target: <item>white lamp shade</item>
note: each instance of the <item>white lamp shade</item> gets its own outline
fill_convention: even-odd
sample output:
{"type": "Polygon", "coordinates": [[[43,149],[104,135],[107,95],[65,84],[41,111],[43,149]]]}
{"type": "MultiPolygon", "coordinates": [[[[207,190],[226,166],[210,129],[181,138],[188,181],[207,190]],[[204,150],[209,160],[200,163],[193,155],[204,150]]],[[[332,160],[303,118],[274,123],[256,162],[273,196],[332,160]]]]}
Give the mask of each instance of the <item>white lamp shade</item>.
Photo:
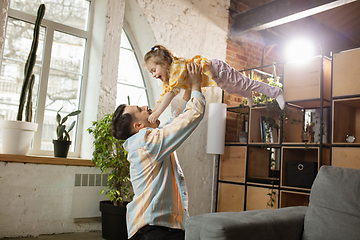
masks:
{"type": "Polygon", "coordinates": [[[207,153],[210,154],[223,154],[224,152],[225,138],[226,116],[227,110],[227,105],[223,103],[210,103],[209,106],[208,127],[207,134],[207,153]]]}

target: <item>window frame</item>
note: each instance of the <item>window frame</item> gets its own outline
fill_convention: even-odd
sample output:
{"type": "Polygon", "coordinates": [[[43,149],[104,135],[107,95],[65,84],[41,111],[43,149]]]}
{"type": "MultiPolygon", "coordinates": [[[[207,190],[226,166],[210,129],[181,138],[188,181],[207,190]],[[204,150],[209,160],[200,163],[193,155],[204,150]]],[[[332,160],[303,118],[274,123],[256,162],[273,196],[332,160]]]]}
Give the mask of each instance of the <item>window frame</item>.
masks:
{"type": "MultiPolygon", "coordinates": [[[[40,26],[45,27],[45,34],[43,54],[38,95],[38,102],[36,114],[34,121],[38,124],[38,129],[35,133],[32,147],[27,154],[32,155],[53,156],[53,151],[47,150],[41,150],[41,144],[43,124],[45,109],[47,88],[48,84],[52,51],[54,32],[56,31],[71,35],[85,39],[85,44],[83,64],[82,73],[78,75],[82,76],[78,106],[80,110],[84,109],[86,93],[86,87],[88,79],[88,72],[92,30],[92,26],[94,14],[94,5],[92,0],[86,0],[90,3],[89,12],[86,30],[84,30],[62,24],[49,20],[44,17],[40,26]]],[[[68,156],[71,157],[79,158],[81,153],[81,146],[83,130],[83,114],[80,114],[77,119],[77,126],[75,135],[75,139],[72,139],[73,143],[76,142],[74,152],[69,152],[68,156]]],[[[34,24],[37,16],[13,9],[9,7],[8,12],[7,21],[10,18],[29,23],[34,24]]]]}

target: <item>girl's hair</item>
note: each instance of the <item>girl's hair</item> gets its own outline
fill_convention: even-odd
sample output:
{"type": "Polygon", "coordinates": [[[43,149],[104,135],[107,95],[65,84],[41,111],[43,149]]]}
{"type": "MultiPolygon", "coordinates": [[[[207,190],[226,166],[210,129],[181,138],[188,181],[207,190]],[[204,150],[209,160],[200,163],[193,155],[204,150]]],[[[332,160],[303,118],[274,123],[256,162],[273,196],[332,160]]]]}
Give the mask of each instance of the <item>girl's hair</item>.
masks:
{"type": "Polygon", "coordinates": [[[176,57],[172,52],[165,47],[161,45],[154,45],[156,46],[152,47],[150,51],[145,54],[144,59],[145,64],[151,59],[153,58],[154,62],[163,66],[167,69],[168,73],[170,71],[170,67],[174,60],[178,60],[182,58],[180,58],[176,57]]]}

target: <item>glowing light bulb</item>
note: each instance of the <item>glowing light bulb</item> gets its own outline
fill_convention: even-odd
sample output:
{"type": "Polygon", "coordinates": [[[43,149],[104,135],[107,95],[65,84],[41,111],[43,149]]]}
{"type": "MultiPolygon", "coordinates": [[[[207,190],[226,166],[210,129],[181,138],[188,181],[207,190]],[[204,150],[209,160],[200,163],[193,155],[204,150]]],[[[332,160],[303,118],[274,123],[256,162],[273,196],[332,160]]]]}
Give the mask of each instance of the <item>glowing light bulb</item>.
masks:
{"type": "Polygon", "coordinates": [[[295,39],[288,44],[286,48],[286,59],[289,61],[301,61],[310,57],[313,56],[314,52],[314,47],[312,43],[308,40],[306,39],[295,39]]]}

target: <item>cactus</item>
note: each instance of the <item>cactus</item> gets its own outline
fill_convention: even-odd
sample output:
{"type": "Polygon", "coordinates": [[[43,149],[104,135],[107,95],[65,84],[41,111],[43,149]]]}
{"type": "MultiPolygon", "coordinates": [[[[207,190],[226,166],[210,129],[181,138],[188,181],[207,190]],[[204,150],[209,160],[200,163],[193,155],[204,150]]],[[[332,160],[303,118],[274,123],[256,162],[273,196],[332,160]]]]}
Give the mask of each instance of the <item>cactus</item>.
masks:
{"type": "Polygon", "coordinates": [[[68,129],[67,131],[65,123],[69,117],[74,116],[75,116],[81,113],[81,110],[77,110],[70,113],[63,118],[61,118],[60,111],[61,111],[63,107],[61,107],[58,111],[57,113],[56,120],[58,124],[56,131],[57,135],[57,140],[70,141],[70,137],[69,132],[73,129],[75,125],[75,121],[74,120],[68,129]]]}
{"type": "Polygon", "coordinates": [[[26,109],[26,121],[31,121],[32,115],[32,102],[31,98],[32,94],[32,90],[34,83],[35,77],[32,73],[36,60],[36,53],[38,45],[39,35],[40,28],[41,22],[45,13],[45,5],[41,4],[38,9],[33,35],[33,39],[32,44],[28,58],[25,65],[24,74],[24,79],[21,92],[17,117],[17,121],[22,121],[22,117],[26,98],[27,93],[28,95],[28,99],[26,109]]]}

